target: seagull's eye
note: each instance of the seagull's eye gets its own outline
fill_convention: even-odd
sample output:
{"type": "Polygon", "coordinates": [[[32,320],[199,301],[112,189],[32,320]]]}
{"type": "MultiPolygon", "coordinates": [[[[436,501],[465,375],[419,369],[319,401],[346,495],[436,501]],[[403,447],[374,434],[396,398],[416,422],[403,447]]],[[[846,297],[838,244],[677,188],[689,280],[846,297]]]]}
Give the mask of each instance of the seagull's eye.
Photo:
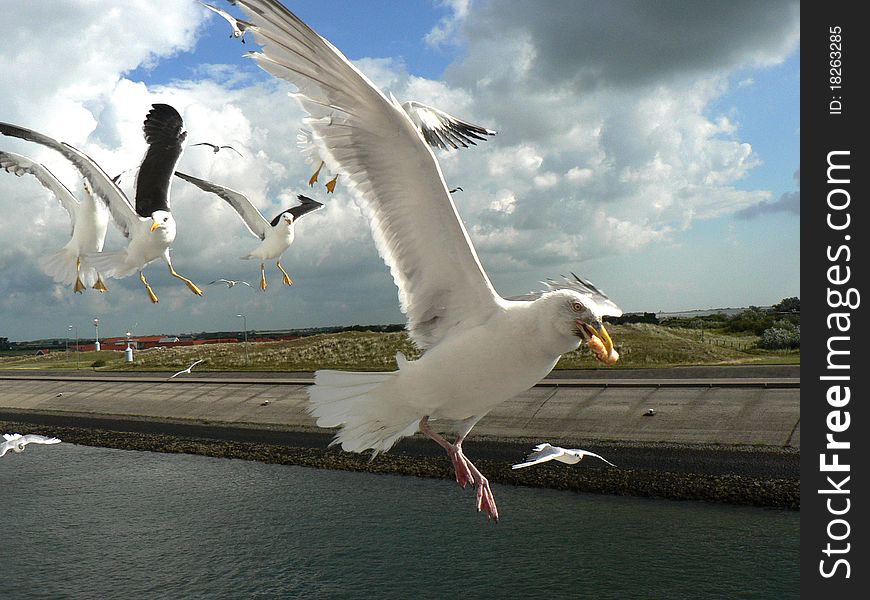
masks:
{"type": "Polygon", "coordinates": [[[581,312],[584,308],[582,304],[578,302],[574,301],[576,302],[572,302],[572,310],[575,312],[581,312]]]}

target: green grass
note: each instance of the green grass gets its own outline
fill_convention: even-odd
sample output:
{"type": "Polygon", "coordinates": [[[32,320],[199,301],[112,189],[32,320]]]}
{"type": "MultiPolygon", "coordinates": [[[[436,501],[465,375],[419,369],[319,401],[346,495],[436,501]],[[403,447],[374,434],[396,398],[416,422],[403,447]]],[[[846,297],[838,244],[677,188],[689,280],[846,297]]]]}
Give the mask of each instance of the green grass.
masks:
{"type": "MultiPolygon", "coordinates": [[[[404,332],[396,333],[347,332],[311,336],[290,341],[255,343],[248,344],[246,359],[245,343],[213,344],[136,351],[133,364],[124,363],[124,352],[110,351],[76,353],[55,352],[43,357],[28,356],[0,357],[0,369],[30,370],[45,369],[75,369],[77,358],[80,369],[91,370],[96,361],[105,361],[98,371],[175,371],[185,368],[194,360],[205,359],[195,370],[204,371],[312,371],[323,368],[369,371],[395,370],[395,353],[401,351],[410,359],[416,359],[420,353],[404,332]]],[[[648,324],[629,324],[608,326],[622,359],[613,368],[649,368],[696,365],[763,364],[800,364],[800,351],[767,351],[754,348],[757,337],[705,331],[703,342],[698,330],[666,327],[648,324]]],[[[564,369],[601,367],[585,346],[580,349],[564,355],[556,367],[564,369]]]]}

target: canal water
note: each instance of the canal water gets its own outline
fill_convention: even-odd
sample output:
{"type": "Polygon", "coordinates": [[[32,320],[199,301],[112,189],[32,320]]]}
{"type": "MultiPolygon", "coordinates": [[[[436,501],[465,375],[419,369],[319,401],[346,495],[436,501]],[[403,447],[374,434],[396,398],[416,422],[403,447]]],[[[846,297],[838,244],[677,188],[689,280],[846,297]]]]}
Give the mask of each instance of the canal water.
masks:
{"type": "Polygon", "coordinates": [[[28,447],[24,453],[0,457],[0,595],[21,598],[358,598],[373,599],[454,598],[727,599],[786,599],[799,597],[799,512],[686,502],[606,496],[493,485],[502,520],[490,525],[473,507],[473,493],[445,480],[331,471],[195,456],[117,450],[64,444],[28,447]]]}

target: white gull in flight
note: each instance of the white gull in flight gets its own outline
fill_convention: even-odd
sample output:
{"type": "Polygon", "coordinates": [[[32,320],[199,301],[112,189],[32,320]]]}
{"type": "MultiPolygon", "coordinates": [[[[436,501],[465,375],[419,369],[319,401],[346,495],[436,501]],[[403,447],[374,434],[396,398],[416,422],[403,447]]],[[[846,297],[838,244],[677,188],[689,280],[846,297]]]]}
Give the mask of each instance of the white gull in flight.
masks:
{"type": "Polygon", "coordinates": [[[548,443],[542,443],[535,447],[523,463],[514,464],[511,469],[518,469],[542,463],[547,461],[554,460],[567,464],[577,464],[587,456],[597,458],[612,466],[616,466],[605,458],[595,453],[580,449],[568,449],[552,445],[548,443]]]}
{"type": "Polygon", "coordinates": [[[0,444],[0,457],[4,456],[10,450],[16,453],[20,453],[24,451],[26,445],[31,443],[44,444],[56,444],[62,442],[58,438],[42,436],[43,435],[31,434],[23,435],[15,433],[13,434],[3,434],[4,442],[0,444]]]}
{"type": "Polygon", "coordinates": [[[267,221],[256,207],[241,193],[226,187],[176,171],[176,176],[195,185],[204,191],[212,193],[224,200],[236,211],[248,230],[262,241],[260,245],[241,259],[260,259],[261,272],[260,287],[264,292],[267,287],[264,260],[276,259],[276,266],[282,272],[284,285],[292,285],[292,280],[281,264],[280,257],[295,240],[295,222],[306,214],[322,208],[323,204],[300,194],[297,198],[301,204],[287,209],[278,214],[271,222],[267,221]]]}
{"type": "Polygon", "coordinates": [[[201,5],[217,14],[226,20],[232,28],[231,38],[241,38],[242,43],[245,43],[244,35],[246,30],[251,24],[243,20],[237,19],[225,11],[217,7],[202,2],[198,0],[201,5]]]}
{"type": "Polygon", "coordinates": [[[499,515],[489,482],[464,454],[462,444],[474,425],[496,406],[536,384],[554,367],[560,356],[595,336],[609,352],[613,347],[601,318],[622,313],[613,303],[572,288],[547,291],[534,300],[508,300],[497,294],[483,268],[448,191],[438,161],[417,126],[398,102],[386,96],[331,44],[275,0],[237,0],[254,25],[248,28],[263,51],[249,54],[265,71],[291,82],[299,89],[295,97],[309,116],[306,121],[320,156],[346,179],[371,226],[374,240],[398,287],[401,309],[407,314],[409,335],[425,353],[413,362],[398,354],[396,372],[362,373],[320,370],[309,390],[311,412],[320,427],[339,427],[334,442],[349,452],[386,451],[401,438],[421,431],[448,451],[459,485],[474,484],[478,508],[495,520],[499,515]],[[431,421],[443,421],[458,434],[453,443],[434,430],[431,421]]]}
{"type": "Polygon", "coordinates": [[[205,361],[207,359],[200,359],[195,361],[185,369],[179,371],[171,375],[171,376],[166,379],[170,380],[183,374],[191,374],[193,368],[197,365],[205,361]]]}
{"type": "Polygon", "coordinates": [[[0,151],[0,167],[8,172],[20,177],[25,174],[33,175],[39,182],[55,196],[61,205],[69,214],[72,228],[71,239],[61,250],[42,258],[41,263],[44,271],[58,283],[73,286],[74,293],[82,293],[88,286],[103,293],[108,289],[100,274],[93,267],[82,264],[84,256],[102,250],[107,230],[109,218],[107,209],[102,202],[95,202],[90,185],[85,178],[84,183],[84,193],[81,203],[72,193],[47,167],[24,156],[9,152],[0,151]]]}
{"type": "Polygon", "coordinates": [[[172,173],[181,155],[186,134],[181,117],[173,107],[165,104],[154,104],[145,119],[143,129],[148,147],[136,178],[135,207],[119,187],[93,159],[71,145],[59,142],[38,132],[6,123],[0,123],[0,133],[38,143],[54,149],[70,160],[92,187],[94,194],[106,203],[115,225],[130,242],[125,250],[88,254],[85,261],[106,276],[122,278],[139,271],[139,279],[146,288],[151,302],[155,303],[159,300],[145,278],[143,270],[148,263],[163,257],[172,276],[182,280],[194,294],[202,296],[202,290],[191,281],[176,272],[171,262],[169,249],[176,236],[176,223],[170,211],[169,196],[172,173]]]}

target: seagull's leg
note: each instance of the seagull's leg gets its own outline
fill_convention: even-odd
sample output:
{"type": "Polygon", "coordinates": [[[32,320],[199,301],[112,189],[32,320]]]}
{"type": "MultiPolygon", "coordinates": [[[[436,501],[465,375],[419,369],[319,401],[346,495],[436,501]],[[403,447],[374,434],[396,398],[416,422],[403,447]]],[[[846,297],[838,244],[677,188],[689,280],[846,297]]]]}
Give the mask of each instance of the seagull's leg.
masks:
{"type": "Polygon", "coordinates": [[[476,483],[477,503],[478,511],[483,510],[487,513],[488,518],[498,521],[498,512],[488,480],[462,453],[462,443],[471,429],[478,421],[479,417],[473,417],[464,421],[464,425],[454,445],[463,457],[476,483]]]}
{"type": "Polygon", "coordinates": [[[167,265],[171,275],[176,278],[182,280],[192,292],[198,296],[203,296],[203,291],[190,280],[182,276],[175,271],[171,261],[169,247],[164,251],[163,258],[167,265]]]}
{"type": "Polygon", "coordinates": [[[293,282],[289,275],[280,263],[279,259],[276,263],[278,269],[282,272],[283,276],[283,283],[288,286],[292,285],[293,282]]]}
{"type": "Polygon", "coordinates": [[[456,443],[452,444],[436,432],[432,430],[428,423],[429,417],[427,416],[422,418],[419,426],[422,433],[432,439],[446,450],[452,461],[456,474],[457,483],[464,488],[467,483],[474,483],[476,487],[478,511],[485,510],[488,519],[498,520],[498,512],[488,480],[482,474],[464,455],[461,445],[465,437],[473,426],[479,419],[475,417],[466,421],[466,425],[460,433],[456,443]]]}
{"type": "Polygon", "coordinates": [[[170,263],[169,268],[170,274],[174,277],[179,279],[183,281],[192,292],[198,296],[202,296],[203,292],[197,285],[187,278],[177,273],[174,269],[170,263]]]}
{"type": "Polygon", "coordinates": [[[158,298],[151,287],[148,283],[144,275],[144,271],[140,271],[140,277],[139,275],[140,280],[145,286],[148,293],[150,299],[152,303],[158,303],[158,298]]]}
{"type": "Polygon", "coordinates": [[[427,416],[421,419],[419,426],[421,432],[428,437],[443,447],[447,452],[451,460],[455,470],[456,478],[457,483],[464,489],[468,482],[474,483],[475,480],[468,466],[468,462],[462,453],[460,448],[446,440],[443,436],[432,430],[429,424],[429,417],[427,416]]]}
{"type": "Polygon", "coordinates": [[[80,277],[81,264],[81,260],[77,256],[76,263],[76,280],[74,286],[74,293],[82,293],[86,288],[82,281],[80,277]]]}
{"type": "Polygon", "coordinates": [[[324,165],[324,161],[321,161],[320,165],[318,167],[314,173],[310,178],[308,182],[310,187],[314,187],[313,186],[318,180],[318,179],[320,172],[324,165]]]}
{"type": "Polygon", "coordinates": [[[108,291],[108,289],[106,285],[102,279],[102,276],[98,274],[97,276],[97,280],[92,287],[102,293],[108,291]]]}
{"type": "Polygon", "coordinates": [[[327,193],[333,193],[336,186],[338,177],[340,175],[336,174],[333,179],[326,183],[325,186],[327,190],[327,193]]]}
{"type": "Polygon", "coordinates": [[[267,287],[267,283],[265,273],[265,268],[264,263],[261,263],[261,274],[260,287],[262,291],[266,291],[267,287]]]}

